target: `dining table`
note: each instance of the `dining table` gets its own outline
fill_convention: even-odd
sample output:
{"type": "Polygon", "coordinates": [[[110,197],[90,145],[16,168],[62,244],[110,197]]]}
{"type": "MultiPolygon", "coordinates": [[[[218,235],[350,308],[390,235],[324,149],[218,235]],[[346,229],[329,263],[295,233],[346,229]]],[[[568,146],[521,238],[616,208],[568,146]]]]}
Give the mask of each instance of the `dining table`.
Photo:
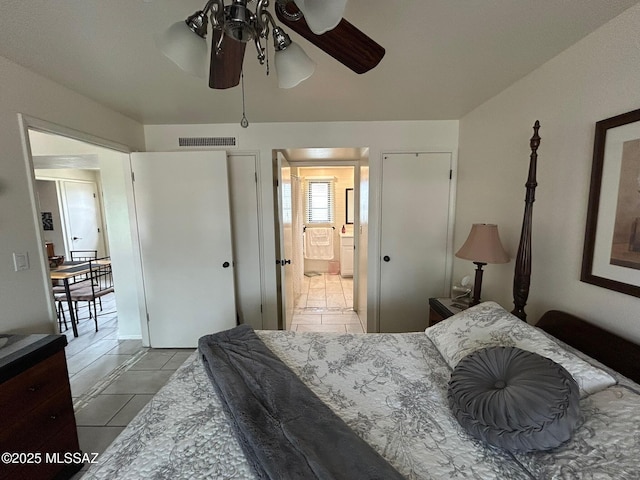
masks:
{"type": "Polygon", "coordinates": [[[111,259],[98,259],[87,261],[73,261],[63,262],[60,266],[50,269],[50,277],[52,281],[62,281],[65,289],[66,300],[69,306],[69,311],[73,333],[74,337],[78,337],[77,320],[75,315],[75,311],[72,305],[71,285],[78,282],[87,281],[87,274],[90,279],[90,273],[94,266],[102,266],[111,264],[111,259]]]}

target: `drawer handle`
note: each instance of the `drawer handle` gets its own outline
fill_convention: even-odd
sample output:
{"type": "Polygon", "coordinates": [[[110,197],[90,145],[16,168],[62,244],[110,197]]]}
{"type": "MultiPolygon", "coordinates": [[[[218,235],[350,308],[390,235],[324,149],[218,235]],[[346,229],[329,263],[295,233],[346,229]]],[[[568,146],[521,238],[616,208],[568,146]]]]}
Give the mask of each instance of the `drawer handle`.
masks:
{"type": "Polygon", "coordinates": [[[59,416],[58,414],[51,414],[50,417],[51,420],[57,420],[59,416]]]}
{"type": "Polygon", "coordinates": [[[31,392],[35,392],[41,389],[41,385],[40,384],[36,384],[29,387],[28,386],[28,391],[31,392]]]}

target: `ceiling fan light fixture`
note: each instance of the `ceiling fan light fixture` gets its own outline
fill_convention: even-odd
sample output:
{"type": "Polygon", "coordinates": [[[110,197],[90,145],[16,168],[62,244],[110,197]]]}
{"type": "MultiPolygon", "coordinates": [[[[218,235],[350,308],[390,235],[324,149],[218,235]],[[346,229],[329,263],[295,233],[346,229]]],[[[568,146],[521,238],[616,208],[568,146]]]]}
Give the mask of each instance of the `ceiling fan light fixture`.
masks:
{"type": "Polygon", "coordinates": [[[319,35],[331,30],[337,26],[343,18],[346,7],[347,0],[295,0],[295,3],[303,14],[308,26],[314,34],[319,35]]]}
{"type": "Polygon", "coordinates": [[[313,74],[316,64],[309,58],[301,47],[291,41],[287,34],[283,32],[280,28],[276,27],[273,31],[275,51],[274,59],[278,80],[278,87],[285,89],[292,88],[308,78],[313,74]]]}
{"type": "Polygon", "coordinates": [[[364,73],[377,65],[385,53],[383,48],[343,18],[347,0],[228,0],[225,7],[225,0],[207,0],[204,8],[196,12],[184,21],[173,24],[163,33],[156,37],[156,45],[163,53],[183,70],[199,77],[205,77],[209,71],[209,88],[222,90],[237,86],[241,80],[246,43],[254,41],[257,53],[257,58],[261,65],[266,64],[266,74],[269,75],[269,61],[261,40],[268,41],[269,32],[273,32],[275,51],[274,60],[280,88],[292,88],[313,74],[316,64],[306,54],[301,47],[293,43],[286,33],[276,24],[273,16],[268,10],[271,1],[276,2],[274,7],[277,18],[288,27],[355,72],[364,73]],[[213,33],[212,47],[209,52],[206,37],[209,23],[213,33]],[[255,2],[255,9],[250,9],[247,4],[255,2]]]}
{"type": "Polygon", "coordinates": [[[208,23],[207,15],[204,11],[200,10],[191,15],[184,21],[187,25],[195,34],[204,39],[206,38],[208,23]]]}
{"type": "Polygon", "coordinates": [[[207,73],[208,53],[208,49],[205,37],[207,25],[206,15],[202,17],[205,20],[200,24],[192,22],[198,12],[184,21],[180,21],[173,24],[156,39],[156,45],[161,52],[183,70],[198,77],[205,78],[207,73]]]}
{"type": "Polygon", "coordinates": [[[245,2],[235,0],[233,4],[225,7],[224,24],[224,29],[225,33],[235,40],[241,42],[246,43],[254,39],[257,33],[255,28],[256,22],[256,17],[247,7],[245,2]]]}

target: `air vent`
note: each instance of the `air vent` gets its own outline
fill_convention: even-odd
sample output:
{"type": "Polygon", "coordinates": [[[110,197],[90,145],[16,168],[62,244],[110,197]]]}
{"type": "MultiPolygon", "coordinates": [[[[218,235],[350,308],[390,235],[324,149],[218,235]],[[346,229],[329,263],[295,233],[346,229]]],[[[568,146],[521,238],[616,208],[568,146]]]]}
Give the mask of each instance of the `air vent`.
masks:
{"type": "Polygon", "coordinates": [[[232,146],[236,146],[236,137],[179,137],[179,147],[203,147],[212,146],[221,147],[232,146]]]}

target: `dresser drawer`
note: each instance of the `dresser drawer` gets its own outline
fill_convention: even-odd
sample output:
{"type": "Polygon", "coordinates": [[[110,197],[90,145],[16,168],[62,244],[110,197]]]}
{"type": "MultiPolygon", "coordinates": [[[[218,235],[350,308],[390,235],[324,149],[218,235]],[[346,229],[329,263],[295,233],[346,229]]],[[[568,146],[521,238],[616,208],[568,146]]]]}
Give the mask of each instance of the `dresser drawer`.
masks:
{"type": "Polygon", "coordinates": [[[49,443],[42,446],[36,451],[42,454],[40,463],[25,464],[18,464],[4,465],[0,472],[0,480],[18,480],[55,479],[69,478],[82,467],[82,464],[70,463],[69,460],[76,460],[73,456],[69,457],[65,457],[65,452],[79,452],[76,429],[75,423],[64,426],[54,437],[50,439],[49,443]],[[54,457],[47,457],[47,454],[58,454],[54,457]]]}
{"type": "MultiPolygon", "coordinates": [[[[20,417],[6,428],[0,429],[0,451],[17,452],[40,452],[42,445],[46,443],[62,429],[71,423],[75,429],[75,420],[69,387],[66,385],[57,392],[34,409],[30,411],[29,415],[20,417]]],[[[10,410],[6,410],[7,414],[11,417],[10,410]]]]}
{"type": "Polygon", "coordinates": [[[59,480],[71,478],[81,467],[81,463],[70,463],[77,458],[63,455],[79,452],[77,431],[64,351],[66,337],[59,335],[32,334],[28,335],[5,335],[7,348],[0,349],[0,451],[18,454],[24,461],[0,466],[0,480],[59,480]]]}
{"type": "Polygon", "coordinates": [[[0,412],[10,412],[10,415],[0,415],[0,430],[6,429],[11,424],[25,416],[30,411],[59,391],[62,387],[68,388],[68,377],[64,350],[60,350],[45,360],[0,385],[0,412]]]}

